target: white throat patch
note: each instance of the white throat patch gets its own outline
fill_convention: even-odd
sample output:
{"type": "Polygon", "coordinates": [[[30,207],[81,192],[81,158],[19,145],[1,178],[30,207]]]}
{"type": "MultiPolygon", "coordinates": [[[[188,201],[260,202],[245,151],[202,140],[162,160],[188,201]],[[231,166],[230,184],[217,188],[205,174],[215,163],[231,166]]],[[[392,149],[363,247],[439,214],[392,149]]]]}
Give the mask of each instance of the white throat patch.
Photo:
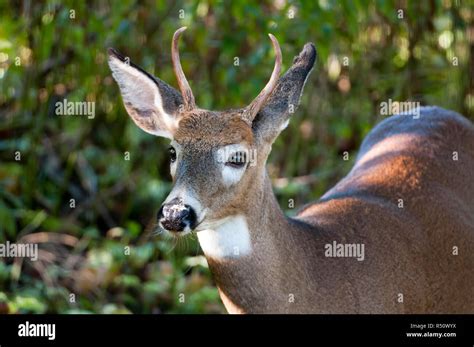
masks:
{"type": "Polygon", "coordinates": [[[243,216],[238,215],[228,218],[214,230],[212,229],[208,229],[200,231],[197,234],[201,247],[204,251],[205,255],[216,259],[231,258],[237,258],[249,254],[251,251],[250,235],[246,220],[243,216]]]}

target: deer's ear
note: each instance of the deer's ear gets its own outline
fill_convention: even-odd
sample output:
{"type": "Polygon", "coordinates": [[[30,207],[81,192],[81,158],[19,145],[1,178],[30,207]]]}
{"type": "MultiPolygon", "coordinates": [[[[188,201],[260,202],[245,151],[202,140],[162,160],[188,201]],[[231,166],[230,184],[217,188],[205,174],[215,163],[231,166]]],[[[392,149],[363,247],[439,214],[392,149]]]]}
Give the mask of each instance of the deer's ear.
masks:
{"type": "Polygon", "coordinates": [[[300,98],[306,81],[313,67],[317,55],[315,47],[312,43],[307,43],[299,55],[294,58],[293,64],[289,70],[280,78],[277,85],[270,96],[268,100],[256,116],[252,124],[255,133],[258,139],[267,142],[273,142],[279,134],[288,124],[290,116],[295,112],[299,104],[300,98]]]}
{"type": "Polygon", "coordinates": [[[124,105],[129,115],[138,126],[145,131],[151,134],[172,139],[178,125],[179,117],[179,109],[183,102],[182,96],[178,91],[159,79],[152,76],[140,68],[129,61],[112,48],[108,49],[108,62],[114,78],[119,85],[124,105]]]}

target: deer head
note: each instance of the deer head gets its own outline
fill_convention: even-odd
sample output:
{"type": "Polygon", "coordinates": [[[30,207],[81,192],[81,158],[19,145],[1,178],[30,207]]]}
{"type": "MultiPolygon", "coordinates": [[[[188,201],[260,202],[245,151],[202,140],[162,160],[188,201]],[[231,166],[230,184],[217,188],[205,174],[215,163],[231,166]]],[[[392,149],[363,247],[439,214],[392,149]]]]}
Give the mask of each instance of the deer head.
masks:
{"type": "Polygon", "coordinates": [[[307,43],[300,54],[295,58],[292,67],[279,79],[282,58],[279,44],[274,36],[269,34],[276,56],[273,72],[267,84],[256,98],[245,108],[222,111],[208,111],[196,106],[195,99],[181,66],[178,49],[178,40],[185,27],[175,31],[172,42],[172,61],[180,92],[131,63],[113,49],[109,49],[109,65],[120,89],[125,107],[132,120],[142,129],[151,134],[168,138],[172,141],[169,148],[171,174],[173,178],[174,187],[157,214],[160,227],[174,235],[185,235],[193,230],[200,231],[217,225],[229,216],[241,213],[242,203],[265,175],[265,163],[273,142],[280,132],[287,126],[290,116],[296,109],[306,80],[314,64],[316,53],[314,45],[307,43]]]}

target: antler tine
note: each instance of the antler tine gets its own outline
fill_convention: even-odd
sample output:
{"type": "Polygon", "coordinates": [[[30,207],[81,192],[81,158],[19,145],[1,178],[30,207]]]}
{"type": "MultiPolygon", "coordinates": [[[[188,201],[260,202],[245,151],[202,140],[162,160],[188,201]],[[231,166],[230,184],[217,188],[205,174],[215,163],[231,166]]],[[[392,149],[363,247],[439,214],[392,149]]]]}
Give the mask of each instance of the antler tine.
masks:
{"type": "Polygon", "coordinates": [[[272,42],[275,53],[275,63],[273,71],[269,81],[260,93],[245,110],[242,117],[247,123],[251,124],[256,115],[269,97],[276,86],[278,81],[281,68],[282,58],[281,50],[279,44],[277,40],[272,34],[268,34],[272,42]]]}
{"type": "Polygon", "coordinates": [[[172,49],[172,61],[173,67],[184,102],[184,106],[187,111],[194,109],[196,107],[195,103],[195,99],[189,84],[184,74],[180,61],[178,46],[179,38],[182,32],[188,28],[186,27],[182,27],[174,33],[173,37],[171,51],[172,49]]]}

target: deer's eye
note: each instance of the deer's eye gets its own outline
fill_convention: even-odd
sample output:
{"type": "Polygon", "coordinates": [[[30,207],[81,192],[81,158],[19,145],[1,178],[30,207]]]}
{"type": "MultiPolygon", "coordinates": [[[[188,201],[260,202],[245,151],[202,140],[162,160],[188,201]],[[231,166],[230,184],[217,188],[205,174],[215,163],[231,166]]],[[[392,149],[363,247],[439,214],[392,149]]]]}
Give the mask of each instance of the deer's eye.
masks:
{"type": "Polygon", "coordinates": [[[176,160],[176,151],[171,145],[168,150],[169,150],[170,159],[171,163],[175,162],[176,160]]]}
{"type": "Polygon", "coordinates": [[[246,162],[247,158],[247,156],[246,152],[242,151],[241,152],[237,152],[231,155],[231,156],[227,161],[225,164],[225,165],[236,168],[240,168],[244,166],[246,162]]]}

